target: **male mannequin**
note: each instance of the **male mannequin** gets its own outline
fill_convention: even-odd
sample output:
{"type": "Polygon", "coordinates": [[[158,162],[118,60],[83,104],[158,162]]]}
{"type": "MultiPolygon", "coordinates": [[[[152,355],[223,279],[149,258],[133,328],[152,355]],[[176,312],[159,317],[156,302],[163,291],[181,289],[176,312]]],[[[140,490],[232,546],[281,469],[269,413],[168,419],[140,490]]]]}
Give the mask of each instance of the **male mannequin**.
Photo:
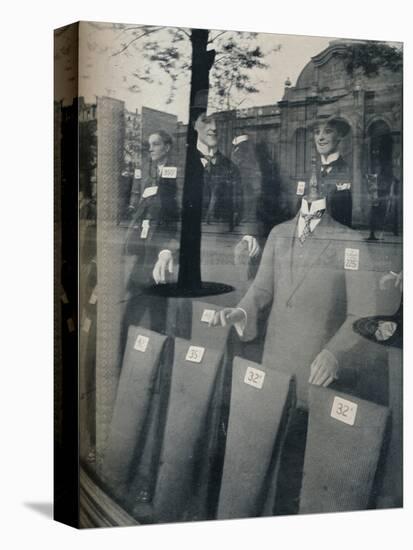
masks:
{"type": "MultiPolygon", "coordinates": [[[[194,127],[198,135],[197,150],[200,162],[203,167],[203,185],[202,222],[208,226],[217,225],[217,234],[232,232],[240,221],[242,201],[242,191],[239,173],[235,165],[218,150],[217,130],[215,118],[202,113],[194,121],[194,127]]],[[[172,251],[165,249],[160,253],[153,272],[155,282],[161,284],[166,282],[165,273],[172,272],[173,266],[172,251]]],[[[241,240],[247,244],[249,257],[254,257],[258,255],[260,248],[255,236],[249,234],[243,236],[241,240]]],[[[250,229],[254,230],[251,223],[250,229]]],[[[205,264],[205,269],[209,268],[205,264]]]]}
{"type": "Polygon", "coordinates": [[[166,131],[158,130],[149,136],[149,151],[151,159],[151,165],[148,173],[143,181],[143,187],[141,197],[136,207],[131,202],[131,207],[134,211],[125,242],[125,254],[134,256],[134,263],[127,284],[129,295],[125,313],[121,345],[123,350],[126,341],[128,325],[138,325],[141,321],[144,312],[148,310],[151,316],[150,329],[163,332],[166,318],[166,301],[158,297],[150,296],[145,293],[145,287],[166,278],[166,271],[172,272],[172,251],[178,247],[177,234],[177,226],[179,215],[177,199],[176,166],[171,166],[169,161],[172,139],[166,131]]]}
{"type": "Polygon", "coordinates": [[[216,314],[213,325],[234,324],[241,338],[247,340],[255,337],[257,315],[271,303],[263,361],[297,376],[299,402],[306,409],[307,383],[326,386],[340,378],[340,358],[355,345],[359,339],[352,330],[353,321],[376,311],[376,300],[370,272],[371,266],[367,248],[359,234],[338,224],[329,214],[328,197],[323,196],[314,188],[303,198],[301,209],[296,218],[274,228],[267,241],[257,276],[237,308],[225,308],[216,314]],[[306,345],[296,345],[301,341],[306,340],[306,345]],[[309,213],[312,218],[308,220],[308,230],[306,220],[309,213]],[[303,232],[307,233],[302,244],[303,232]]]}
{"type": "Polygon", "coordinates": [[[352,179],[350,175],[350,170],[346,162],[341,155],[339,145],[342,138],[346,136],[349,130],[348,124],[338,118],[333,116],[325,119],[318,119],[313,126],[313,133],[316,149],[320,156],[320,169],[319,174],[320,180],[320,184],[325,190],[325,194],[328,200],[328,210],[330,215],[338,222],[351,227],[352,221],[352,179]]]}
{"type": "Polygon", "coordinates": [[[294,219],[275,227],[271,232],[266,243],[258,272],[248,291],[236,308],[225,308],[216,313],[212,326],[233,324],[242,340],[253,340],[257,335],[257,323],[261,313],[269,310],[266,336],[262,363],[267,368],[273,368],[295,376],[297,384],[297,409],[290,425],[280,477],[281,481],[276,507],[279,514],[297,512],[306,437],[309,383],[326,387],[334,383],[337,388],[347,387],[356,381],[359,356],[355,353],[351,362],[347,359],[363,338],[352,330],[355,319],[376,313],[376,301],[369,254],[361,235],[336,222],[329,213],[328,197],[319,192],[317,179],[312,178],[309,193],[302,200],[301,210],[294,219]]]}

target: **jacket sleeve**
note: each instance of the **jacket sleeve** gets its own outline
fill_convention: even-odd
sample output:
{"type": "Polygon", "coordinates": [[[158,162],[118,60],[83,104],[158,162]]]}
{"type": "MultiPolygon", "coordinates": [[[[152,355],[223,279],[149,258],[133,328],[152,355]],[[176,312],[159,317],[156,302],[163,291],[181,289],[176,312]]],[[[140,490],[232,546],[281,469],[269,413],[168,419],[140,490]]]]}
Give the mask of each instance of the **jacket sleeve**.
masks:
{"type": "Polygon", "coordinates": [[[234,218],[235,226],[242,224],[244,235],[258,236],[263,233],[257,218],[257,202],[256,197],[250,195],[247,191],[247,181],[245,181],[246,174],[244,172],[244,180],[238,167],[233,164],[232,169],[233,192],[234,200],[234,218]]]}
{"type": "Polygon", "coordinates": [[[130,194],[129,204],[129,208],[136,210],[137,207],[139,202],[141,191],[141,179],[135,179],[134,177],[130,194]]]}
{"type": "Polygon", "coordinates": [[[377,315],[376,280],[376,275],[371,257],[369,253],[367,244],[357,241],[352,241],[342,246],[342,261],[344,266],[346,251],[350,249],[359,251],[359,262],[358,269],[345,269],[345,276],[347,307],[347,314],[344,322],[325,347],[336,357],[339,367],[342,366],[344,357],[360,343],[364,341],[363,337],[353,330],[353,323],[359,318],[377,315]]]}
{"type": "Polygon", "coordinates": [[[238,306],[244,310],[247,316],[245,328],[242,337],[243,340],[253,340],[257,335],[257,325],[260,312],[272,303],[274,295],[274,283],[276,275],[275,270],[275,249],[277,238],[276,227],[270,234],[266,243],[263,253],[259,269],[255,278],[246,294],[241,301],[238,306]]]}
{"type": "Polygon", "coordinates": [[[160,205],[158,229],[159,242],[158,243],[159,251],[163,249],[170,249],[174,254],[177,250],[179,245],[178,225],[179,227],[179,210],[177,198],[177,185],[176,180],[168,179],[167,182],[163,181],[160,186],[160,205]]]}

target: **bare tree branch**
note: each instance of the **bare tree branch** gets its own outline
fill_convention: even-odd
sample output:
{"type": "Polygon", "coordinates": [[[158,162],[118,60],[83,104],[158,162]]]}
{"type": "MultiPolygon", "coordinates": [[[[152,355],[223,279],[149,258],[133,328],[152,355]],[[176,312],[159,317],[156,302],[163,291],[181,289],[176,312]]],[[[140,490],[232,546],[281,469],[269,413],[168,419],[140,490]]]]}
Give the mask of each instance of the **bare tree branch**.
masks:
{"type": "Polygon", "coordinates": [[[227,33],[229,31],[223,31],[219,33],[213,38],[211,38],[208,42],[208,44],[210,44],[214,42],[216,40],[222,35],[227,33]]]}
{"type": "Polygon", "coordinates": [[[182,28],[178,28],[177,30],[181,32],[187,36],[188,38],[192,38],[191,37],[190,33],[186,31],[186,30],[182,28]]]}
{"type": "Polygon", "coordinates": [[[131,44],[142,38],[160,30],[160,27],[156,27],[149,30],[136,37],[126,44],[118,51],[112,54],[112,56],[116,56],[122,53],[129,48],[131,44]]]}

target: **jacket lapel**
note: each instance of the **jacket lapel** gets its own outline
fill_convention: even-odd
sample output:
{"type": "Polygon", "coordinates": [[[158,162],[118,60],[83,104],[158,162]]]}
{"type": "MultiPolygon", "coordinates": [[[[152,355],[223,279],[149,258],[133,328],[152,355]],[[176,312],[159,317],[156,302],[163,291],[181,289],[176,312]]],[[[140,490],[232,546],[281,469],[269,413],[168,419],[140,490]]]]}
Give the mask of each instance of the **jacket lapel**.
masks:
{"type": "Polygon", "coordinates": [[[301,247],[301,245],[296,235],[296,224],[294,224],[294,239],[292,243],[290,255],[290,263],[292,286],[290,292],[287,297],[287,304],[302,285],[313,268],[318,262],[320,257],[327,250],[331,243],[330,234],[330,218],[326,212],[316,228],[313,235],[309,236],[302,246],[302,257],[298,258],[296,247],[301,247]]]}

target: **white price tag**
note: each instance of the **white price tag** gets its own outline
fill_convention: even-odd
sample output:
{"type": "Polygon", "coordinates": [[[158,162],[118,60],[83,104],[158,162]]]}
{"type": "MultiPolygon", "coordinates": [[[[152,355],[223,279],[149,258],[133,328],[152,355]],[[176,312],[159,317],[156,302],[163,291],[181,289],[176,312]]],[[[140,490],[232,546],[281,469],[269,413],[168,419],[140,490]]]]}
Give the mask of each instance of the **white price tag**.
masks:
{"type": "Polygon", "coordinates": [[[202,360],[204,355],[205,349],[206,348],[195,346],[190,346],[188,350],[185,358],[186,360],[191,362],[200,363],[202,360]]]}
{"type": "Polygon", "coordinates": [[[97,300],[97,293],[96,288],[95,288],[92,293],[89,300],[89,304],[93,304],[92,305],[96,304],[97,300]]]}
{"type": "Polygon", "coordinates": [[[344,269],[351,270],[358,270],[359,268],[359,249],[346,248],[345,251],[344,265],[344,269]]]}
{"type": "Polygon", "coordinates": [[[161,176],[162,178],[171,179],[175,179],[177,176],[177,167],[171,166],[164,166],[162,169],[161,176]]]}
{"type": "Polygon", "coordinates": [[[252,386],[258,389],[262,389],[264,383],[265,375],[266,374],[264,371],[257,369],[253,367],[248,367],[244,379],[244,383],[248,385],[252,386]]]}
{"type": "Polygon", "coordinates": [[[87,333],[89,332],[92,322],[88,317],[85,317],[82,324],[82,330],[87,333]]]}
{"type": "Polygon", "coordinates": [[[142,198],[147,198],[156,195],[158,191],[158,186],[151,186],[145,188],[142,195],[142,198]]]}
{"type": "Polygon", "coordinates": [[[215,314],[215,310],[209,309],[205,309],[202,314],[201,321],[202,322],[210,324],[214,318],[215,314]]]}
{"type": "Polygon", "coordinates": [[[351,183],[337,183],[336,186],[337,191],[351,190],[351,183]]]}
{"type": "Polygon", "coordinates": [[[149,220],[143,220],[142,224],[142,228],[140,238],[142,239],[146,239],[148,235],[150,224],[149,220]]]}
{"type": "Polygon", "coordinates": [[[342,422],[352,426],[354,425],[357,413],[358,406],[357,404],[337,396],[335,395],[332,408],[330,416],[335,419],[342,422]]]}
{"type": "Polygon", "coordinates": [[[300,195],[300,196],[304,195],[305,187],[305,181],[298,181],[297,186],[296,195],[300,195]]]}
{"type": "Polygon", "coordinates": [[[139,334],[136,339],[134,346],[134,349],[141,352],[145,352],[147,348],[149,341],[149,337],[139,334]]]}
{"type": "Polygon", "coordinates": [[[141,169],[135,169],[134,172],[134,178],[136,179],[140,179],[142,178],[142,174],[141,169]]]}

